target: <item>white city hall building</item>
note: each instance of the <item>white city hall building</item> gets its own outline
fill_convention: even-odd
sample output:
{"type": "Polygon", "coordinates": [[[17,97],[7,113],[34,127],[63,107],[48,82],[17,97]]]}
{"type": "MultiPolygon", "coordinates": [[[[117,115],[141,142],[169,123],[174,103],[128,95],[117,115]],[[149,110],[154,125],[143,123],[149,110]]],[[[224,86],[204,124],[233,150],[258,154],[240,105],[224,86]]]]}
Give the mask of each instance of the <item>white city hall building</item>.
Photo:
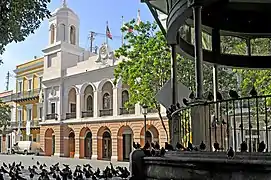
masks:
{"type": "MultiPolygon", "coordinates": [[[[79,27],[80,23],[79,18],[73,11],[64,4],[61,8],[57,9],[49,20],[50,31],[49,34],[49,44],[44,50],[44,71],[42,83],[43,87],[43,95],[41,99],[43,103],[43,119],[40,125],[40,142],[46,156],[52,155],[64,157],[73,157],[99,159],[114,160],[127,160],[132,149],[132,141],[144,144],[144,117],[141,111],[141,107],[137,104],[131,109],[124,108],[124,104],[129,98],[128,86],[119,82],[115,85],[113,84],[114,78],[114,68],[122,60],[114,58],[114,53],[110,49],[107,44],[103,44],[96,53],[89,52],[79,46],[79,27]]],[[[149,142],[158,142],[163,144],[166,140],[166,134],[163,128],[157,112],[149,111],[147,118],[147,130],[146,137],[149,142]]],[[[163,117],[165,117],[165,110],[163,107],[162,112],[163,117]]],[[[167,127],[167,121],[164,121],[167,127]]]]}

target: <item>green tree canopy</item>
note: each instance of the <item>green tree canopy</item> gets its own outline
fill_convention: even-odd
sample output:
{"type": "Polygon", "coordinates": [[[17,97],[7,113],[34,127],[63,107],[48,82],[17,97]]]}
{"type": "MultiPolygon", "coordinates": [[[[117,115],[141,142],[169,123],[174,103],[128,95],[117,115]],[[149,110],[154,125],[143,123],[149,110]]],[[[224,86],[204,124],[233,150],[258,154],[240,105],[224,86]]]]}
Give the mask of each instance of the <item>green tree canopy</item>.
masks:
{"type": "Polygon", "coordinates": [[[47,8],[47,4],[52,0],[5,0],[0,2],[0,55],[4,52],[6,45],[12,42],[17,42],[24,41],[27,36],[34,32],[40,25],[43,19],[47,18],[51,15],[47,8]]]}
{"type": "Polygon", "coordinates": [[[3,134],[3,131],[4,133],[6,129],[9,125],[10,127],[11,115],[11,111],[10,106],[5,103],[3,103],[0,99],[0,128],[3,134]]]}
{"type": "MultiPolygon", "coordinates": [[[[142,22],[138,25],[133,20],[125,24],[121,31],[127,32],[124,38],[127,43],[121,47],[116,52],[116,56],[124,59],[115,69],[115,84],[120,78],[123,84],[127,84],[129,87],[129,101],[125,104],[128,106],[132,106],[137,103],[148,105],[151,108],[156,108],[162,121],[158,103],[154,97],[157,93],[170,78],[171,70],[171,51],[162,32],[157,29],[156,23],[146,22],[147,23],[142,22]],[[128,31],[132,29],[134,31],[128,31]]],[[[177,71],[178,81],[189,87],[193,91],[195,90],[194,61],[183,57],[177,54],[177,71]]],[[[233,71],[229,71],[224,68],[220,68],[217,75],[224,78],[219,81],[219,86],[225,91],[236,85],[236,77],[233,71]]],[[[213,88],[212,83],[213,78],[212,73],[212,66],[204,63],[204,86],[206,91],[212,91],[213,88]]]]}

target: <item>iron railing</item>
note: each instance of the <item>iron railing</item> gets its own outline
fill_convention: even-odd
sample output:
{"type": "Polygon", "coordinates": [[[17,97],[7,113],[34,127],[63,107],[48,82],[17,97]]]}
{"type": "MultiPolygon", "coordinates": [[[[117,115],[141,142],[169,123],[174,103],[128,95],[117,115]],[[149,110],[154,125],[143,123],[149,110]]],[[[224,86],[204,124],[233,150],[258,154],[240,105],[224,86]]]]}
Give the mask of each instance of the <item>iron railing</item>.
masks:
{"type": "Polygon", "coordinates": [[[148,109],[148,113],[158,113],[158,110],[154,108],[150,108],[152,109],[148,109]]]}
{"type": "Polygon", "coordinates": [[[66,119],[72,119],[76,118],[76,112],[68,112],[70,113],[66,113],[66,119]]]}
{"type": "Polygon", "coordinates": [[[89,110],[91,111],[82,111],[82,118],[89,117],[93,117],[93,110],[89,110]]]}
{"type": "Polygon", "coordinates": [[[120,115],[129,114],[135,114],[135,107],[129,108],[121,107],[120,110],[120,115]]]}
{"type": "Polygon", "coordinates": [[[33,90],[19,92],[12,94],[11,98],[12,100],[17,101],[26,99],[39,97],[40,89],[40,88],[36,89],[31,89],[33,90]]]}
{"type": "Polygon", "coordinates": [[[174,112],[179,114],[179,128],[178,130],[181,141],[185,146],[189,142],[193,142],[193,133],[198,133],[193,131],[192,126],[193,121],[197,123],[196,115],[193,113],[193,109],[198,108],[198,106],[202,106],[204,110],[203,116],[205,124],[208,130],[208,145],[211,151],[215,150],[214,143],[219,143],[219,151],[224,151],[232,147],[234,151],[245,151],[244,147],[247,146],[247,151],[250,152],[264,151],[260,149],[264,146],[267,153],[271,150],[271,145],[270,141],[271,135],[271,95],[267,95],[263,96],[255,96],[232,99],[221,100],[214,102],[209,101],[199,104],[193,103],[193,101],[186,106],[179,109],[174,112]]]}
{"type": "MultiPolygon", "coordinates": [[[[17,121],[15,122],[10,122],[10,126],[9,127],[13,129],[16,128],[20,128],[18,127],[22,128],[26,128],[27,121],[17,121]]],[[[30,123],[30,127],[39,127],[39,124],[40,120],[31,120],[30,123]]]]}
{"type": "Polygon", "coordinates": [[[45,118],[46,120],[50,120],[55,119],[53,120],[58,120],[58,114],[54,113],[50,114],[47,114],[45,118]]]}
{"type": "Polygon", "coordinates": [[[113,109],[104,109],[100,110],[100,116],[112,116],[113,114],[113,109]]]}

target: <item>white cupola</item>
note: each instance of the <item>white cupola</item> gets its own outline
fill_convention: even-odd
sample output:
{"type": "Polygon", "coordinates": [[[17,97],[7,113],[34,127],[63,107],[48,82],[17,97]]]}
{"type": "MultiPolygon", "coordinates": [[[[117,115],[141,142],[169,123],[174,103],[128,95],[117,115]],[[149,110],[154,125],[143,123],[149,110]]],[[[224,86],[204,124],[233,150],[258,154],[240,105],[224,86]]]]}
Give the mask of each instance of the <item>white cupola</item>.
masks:
{"type": "Polygon", "coordinates": [[[79,18],[74,11],[67,6],[66,0],[63,0],[62,5],[62,7],[58,8],[53,12],[51,17],[49,19],[49,45],[53,45],[57,43],[58,42],[66,42],[72,44],[76,46],[79,46],[79,30],[80,22],[79,18]]]}

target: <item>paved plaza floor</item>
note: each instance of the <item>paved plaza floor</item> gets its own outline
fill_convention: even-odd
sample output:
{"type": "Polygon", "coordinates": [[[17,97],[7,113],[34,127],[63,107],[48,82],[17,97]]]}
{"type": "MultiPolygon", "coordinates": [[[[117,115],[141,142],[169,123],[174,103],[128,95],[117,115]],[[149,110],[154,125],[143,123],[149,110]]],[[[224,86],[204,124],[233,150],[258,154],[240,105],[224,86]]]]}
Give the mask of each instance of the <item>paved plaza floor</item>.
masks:
{"type": "MultiPolygon", "coordinates": [[[[3,162],[7,163],[13,163],[14,161],[18,163],[20,162],[24,165],[25,169],[37,163],[38,160],[41,164],[45,163],[46,164],[48,168],[52,165],[57,163],[58,161],[60,164],[60,168],[63,168],[63,164],[68,164],[72,170],[74,170],[76,165],[90,164],[93,168],[95,170],[99,167],[102,171],[106,166],[110,165],[110,161],[91,160],[87,159],[70,158],[54,157],[56,156],[49,157],[43,156],[23,155],[0,155],[0,166],[2,166],[3,162]]],[[[128,167],[128,162],[112,162],[114,166],[120,166],[129,168],[128,167]]],[[[10,179],[8,178],[4,177],[6,178],[4,179],[10,179]]]]}

